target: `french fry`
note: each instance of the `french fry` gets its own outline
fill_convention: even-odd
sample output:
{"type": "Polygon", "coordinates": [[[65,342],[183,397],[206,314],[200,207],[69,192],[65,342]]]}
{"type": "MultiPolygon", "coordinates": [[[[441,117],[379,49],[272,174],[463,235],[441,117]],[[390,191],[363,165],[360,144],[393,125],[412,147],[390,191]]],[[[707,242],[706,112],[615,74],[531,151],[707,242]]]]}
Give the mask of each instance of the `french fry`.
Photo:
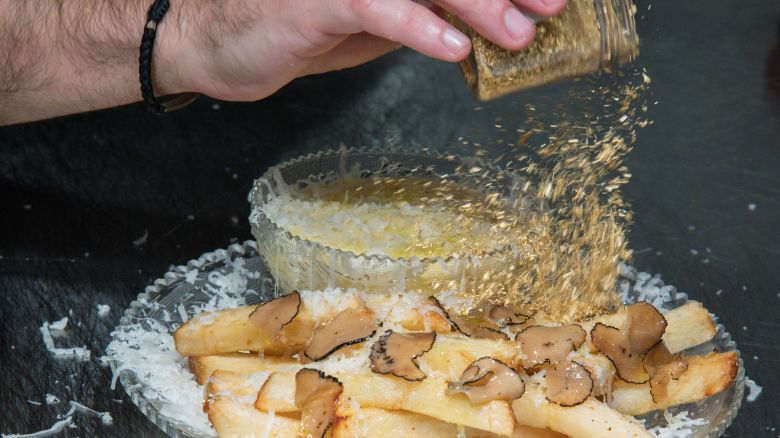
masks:
{"type": "MultiPolygon", "coordinates": [[[[540,429],[522,425],[516,425],[514,433],[511,436],[511,438],[567,438],[567,436],[548,429],[540,429]]],[[[500,438],[501,436],[496,434],[475,429],[468,428],[464,431],[467,438],[500,438]]]]}
{"type": "MultiPolygon", "coordinates": [[[[664,333],[663,340],[670,352],[676,353],[701,344],[708,341],[716,335],[716,328],[709,313],[699,302],[690,301],[681,306],[663,314],[668,324],[664,333]]],[[[626,324],[626,312],[619,312],[614,314],[606,315],[580,324],[589,335],[596,323],[600,322],[609,326],[620,328],[626,324]]],[[[590,346],[591,351],[595,351],[590,342],[590,335],[587,341],[590,346]]]]}
{"type": "MultiPolygon", "coordinates": [[[[478,405],[473,405],[464,394],[446,395],[446,382],[440,379],[428,378],[419,382],[410,382],[399,378],[369,373],[359,374],[338,374],[334,375],[344,384],[344,390],[339,400],[338,416],[349,416],[355,414],[353,402],[362,407],[372,407],[407,411],[430,416],[439,420],[505,435],[512,435],[515,423],[511,407],[507,401],[493,401],[478,405]]],[[[294,403],[295,378],[292,372],[278,372],[271,375],[261,389],[255,404],[256,408],[264,411],[273,410],[277,412],[294,412],[298,410],[294,403]]]]}
{"type": "MultiPolygon", "coordinates": [[[[299,315],[289,324],[283,328],[280,340],[264,340],[255,326],[250,323],[248,317],[255,307],[246,307],[197,316],[180,327],[174,334],[177,350],[184,356],[199,356],[242,351],[263,351],[268,355],[276,355],[297,352],[307,343],[315,322],[304,305],[299,315]]],[[[700,303],[692,301],[678,308],[665,313],[668,325],[663,339],[670,351],[675,353],[708,341],[715,335],[716,329],[709,313],[700,303]]],[[[589,332],[597,321],[609,325],[619,327],[625,323],[625,313],[620,312],[582,323],[583,328],[589,332]]],[[[407,330],[422,330],[424,325],[423,316],[416,312],[409,315],[403,324],[407,330]]],[[[429,326],[441,334],[449,331],[449,325],[444,326],[443,318],[434,312],[428,312],[429,326]]]]}
{"type": "Polygon", "coordinates": [[[174,339],[177,351],[184,356],[198,356],[245,351],[262,351],[268,354],[282,355],[295,352],[303,348],[311,335],[315,322],[311,317],[311,313],[304,308],[300,312],[289,324],[285,325],[277,337],[263,336],[258,327],[249,321],[249,316],[257,306],[248,306],[211,313],[207,312],[196,316],[185,323],[174,332],[174,339]]]}
{"type": "MultiPolygon", "coordinates": [[[[201,314],[189,320],[176,330],[174,337],[177,351],[184,356],[199,356],[246,351],[264,352],[270,355],[279,355],[295,353],[302,349],[308,341],[316,324],[322,321],[327,321],[346,308],[332,308],[318,309],[320,314],[314,315],[304,299],[299,312],[291,322],[283,327],[278,337],[271,338],[263,336],[257,326],[250,322],[249,316],[257,306],[249,306],[201,314]]],[[[423,313],[415,310],[406,312],[401,318],[396,318],[403,327],[412,331],[434,330],[440,333],[450,332],[450,325],[443,317],[434,311],[423,313]]],[[[369,309],[375,310],[380,317],[384,312],[378,310],[392,304],[393,295],[377,294],[366,294],[369,309]]],[[[355,308],[367,305],[358,295],[354,295],[352,300],[347,300],[349,307],[355,308]]],[[[311,306],[323,304],[308,303],[311,306]]]]}
{"type": "Polygon", "coordinates": [[[346,417],[339,417],[333,430],[332,438],[368,438],[390,436],[410,438],[454,438],[458,433],[456,425],[444,422],[422,415],[404,411],[366,407],[362,408],[353,415],[346,417]]]}
{"type": "Polygon", "coordinates": [[[275,371],[281,368],[296,363],[289,359],[285,359],[271,356],[262,358],[262,359],[255,354],[241,353],[224,354],[192,357],[188,358],[190,369],[195,376],[196,380],[199,384],[204,384],[213,373],[217,370],[229,371],[241,375],[247,375],[262,371],[275,371]]]}
{"type": "MultiPolygon", "coordinates": [[[[613,385],[609,406],[592,397],[577,406],[563,407],[546,400],[543,389],[530,382],[523,397],[512,402],[496,401],[474,405],[463,394],[447,395],[447,379],[456,379],[473,361],[488,356],[517,368],[523,355],[517,342],[497,339],[481,339],[450,333],[450,323],[435,310],[427,311],[401,306],[391,317],[393,295],[352,295],[336,304],[313,300],[309,309],[305,298],[297,316],[282,328],[278,337],[266,337],[249,319],[253,306],[200,315],[187,322],[174,333],[177,351],[189,357],[190,367],[198,382],[207,384],[209,417],[221,436],[263,436],[265,428],[273,426],[271,436],[296,436],[300,423],[289,416],[300,412],[295,405],[295,371],[303,365],[290,357],[306,345],[315,326],[347,308],[365,306],[377,310],[376,318],[392,320],[410,331],[436,330],[438,336],[431,349],[417,359],[420,369],[428,375],[426,379],[414,382],[369,371],[330,373],[345,385],[336,409],[339,417],[332,430],[332,437],[399,435],[413,437],[455,436],[462,433],[471,438],[492,438],[500,436],[519,438],[604,437],[651,437],[642,425],[626,414],[637,415],[675,405],[697,401],[722,391],[732,385],[738,366],[734,352],[688,357],[688,369],[677,379],[669,382],[665,399],[657,402],[652,399],[649,384],[628,384],[612,377],[614,369],[606,357],[596,354],[588,338],[578,361],[597,378],[594,395],[601,395],[613,385]],[[263,351],[265,356],[240,352],[263,351]]],[[[668,324],[663,339],[667,349],[676,353],[708,341],[716,334],[716,327],[706,309],[699,302],[691,302],[664,314],[668,324]]],[[[580,324],[588,333],[597,321],[617,328],[626,325],[626,312],[620,312],[580,324]]],[[[338,361],[339,356],[367,355],[367,344],[363,343],[338,350],[329,360],[338,361]]]]}
{"type": "MultiPolygon", "coordinates": [[[[439,309],[432,305],[421,306],[398,305],[394,303],[404,298],[400,295],[394,294],[386,294],[368,293],[363,295],[363,299],[367,307],[375,311],[379,317],[385,319],[386,316],[392,316],[392,319],[399,322],[405,328],[410,331],[435,331],[438,333],[449,333],[451,330],[451,323],[441,314],[439,309]]],[[[427,302],[427,297],[420,297],[422,302],[427,302]]]]}
{"type": "Polygon", "coordinates": [[[569,407],[563,407],[547,401],[543,392],[537,385],[529,384],[523,397],[513,401],[512,405],[518,424],[543,429],[549,429],[569,436],[573,438],[589,438],[593,437],[608,438],[648,438],[653,437],[638,421],[611,408],[607,405],[593,398],[589,398],[581,404],[569,407]]]}
{"type": "Polygon", "coordinates": [[[273,411],[282,413],[293,412],[297,412],[301,409],[294,404],[295,386],[295,375],[291,372],[278,372],[272,374],[261,388],[259,392],[254,407],[263,411],[273,411]]]}
{"type": "Polygon", "coordinates": [[[649,383],[643,384],[631,384],[616,379],[613,385],[612,399],[610,405],[619,411],[631,415],[639,415],[656,410],[662,410],[674,405],[695,402],[716,394],[728,388],[733,382],[738,369],[738,361],[736,352],[718,353],[702,356],[687,356],[688,368],[677,380],[670,380],[667,388],[667,398],[656,403],[651,396],[649,383]]]}
{"type": "MultiPolygon", "coordinates": [[[[474,361],[482,357],[490,356],[512,366],[517,363],[520,352],[518,344],[511,341],[476,339],[450,335],[438,335],[432,349],[417,360],[426,370],[438,372],[456,379],[474,361]]],[[[251,353],[229,353],[225,354],[189,357],[190,368],[199,384],[203,384],[214,371],[218,369],[234,372],[240,374],[249,374],[261,371],[289,370],[299,363],[294,359],[268,355],[261,357],[251,353]]],[[[368,354],[360,351],[356,352],[354,347],[347,347],[333,354],[333,360],[343,355],[360,354],[368,354]]]]}
{"type": "Polygon", "coordinates": [[[256,399],[260,389],[270,375],[270,372],[262,371],[247,375],[238,374],[233,372],[221,370],[215,370],[208,380],[208,384],[206,387],[206,400],[223,396],[227,396],[236,402],[252,406],[256,399]]]}
{"type": "Polygon", "coordinates": [[[208,417],[218,434],[220,438],[239,438],[258,437],[281,438],[297,438],[300,421],[259,411],[250,406],[243,405],[225,397],[220,397],[210,402],[208,408],[208,417]]]}
{"type": "Polygon", "coordinates": [[[448,335],[438,335],[431,350],[425,353],[417,359],[423,371],[430,370],[447,376],[456,381],[464,370],[472,363],[480,358],[488,356],[501,361],[511,367],[518,365],[521,355],[520,345],[513,341],[479,339],[448,335]]]}
{"type": "MultiPolygon", "coordinates": [[[[340,417],[333,430],[332,438],[367,438],[396,436],[410,438],[452,438],[458,435],[458,426],[427,416],[405,411],[374,408],[368,408],[362,408],[353,415],[348,417],[340,417]]],[[[511,438],[566,438],[565,436],[555,432],[522,426],[517,426],[511,438]]],[[[501,435],[470,428],[464,428],[465,436],[469,438],[499,438],[501,435]]]]}
{"type": "Polygon", "coordinates": [[[664,314],[668,324],[663,339],[666,346],[673,354],[709,341],[716,335],[717,331],[716,327],[709,312],[703,306],[700,302],[690,301],[682,306],[672,310],[664,314]]]}

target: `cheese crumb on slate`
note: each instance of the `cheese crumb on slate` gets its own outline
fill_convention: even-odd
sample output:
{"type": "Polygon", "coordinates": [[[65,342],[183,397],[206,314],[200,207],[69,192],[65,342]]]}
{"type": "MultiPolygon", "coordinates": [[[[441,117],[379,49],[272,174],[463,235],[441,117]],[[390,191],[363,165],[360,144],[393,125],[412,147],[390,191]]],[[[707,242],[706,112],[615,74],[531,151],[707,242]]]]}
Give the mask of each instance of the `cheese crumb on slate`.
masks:
{"type": "MultiPolygon", "coordinates": [[[[83,362],[89,361],[91,355],[91,351],[85,347],[57,348],[54,342],[50,329],[51,325],[45,321],[40,328],[40,330],[44,344],[47,349],[55,358],[70,359],[77,359],[83,362]]],[[[67,325],[67,318],[64,318],[65,322],[62,326],[67,325]]],[[[60,324],[62,320],[55,323],[56,324],[60,324]]]]}
{"type": "Polygon", "coordinates": [[[145,229],[143,235],[136,239],[132,242],[135,247],[139,247],[147,242],[148,236],[149,234],[148,229],[145,229]]]}
{"type": "Polygon", "coordinates": [[[56,435],[62,432],[67,428],[76,428],[75,424],[73,423],[73,419],[76,413],[80,413],[99,418],[104,425],[108,426],[113,424],[113,419],[109,413],[96,411],[75,401],[70,401],[70,408],[63,419],[56,422],[49,429],[27,434],[2,434],[2,438],[43,438],[56,435]]]}
{"type": "Polygon", "coordinates": [[[97,304],[97,311],[98,317],[102,318],[106,317],[109,313],[110,311],[110,307],[109,305],[101,304],[97,304]]]}
{"type": "Polygon", "coordinates": [[[759,397],[763,390],[763,388],[750,378],[746,378],[745,383],[749,391],[746,400],[749,402],[753,402],[759,397]]]}
{"type": "Polygon", "coordinates": [[[60,399],[54,395],[53,394],[49,394],[47,393],[45,397],[46,404],[48,405],[52,405],[61,403],[60,399]]]}
{"type": "Polygon", "coordinates": [[[67,328],[67,326],[69,319],[68,317],[65,317],[60,320],[49,324],[49,328],[52,330],[63,331],[67,328]]]}

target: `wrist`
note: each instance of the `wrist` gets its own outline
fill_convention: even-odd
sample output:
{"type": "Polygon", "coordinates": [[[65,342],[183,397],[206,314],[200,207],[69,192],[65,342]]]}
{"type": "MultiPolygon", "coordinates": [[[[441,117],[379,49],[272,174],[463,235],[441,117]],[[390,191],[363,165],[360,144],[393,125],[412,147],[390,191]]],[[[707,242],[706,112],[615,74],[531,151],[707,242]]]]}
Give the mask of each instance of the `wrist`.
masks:
{"type": "MultiPolygon", "coordinates": [[[[171,0],[171,7],[158,26],[152,56],[152,78],[156,96],[162,96],[197,91],[193,81],[189,80],[187,73],[188,69],[187,64],[192,50],[188,47],[187,30],[191,16],[185,9],[190,3],[179,0],[171,0]]],[[[143,27],[136,34],[136,46],[140,43],[143,27]]],[[[151,6],[153,0],[146,0],[147,8],[151,6]]],[[[146,11],[143,16],[144,27],[146,24],[146,11]]]]}

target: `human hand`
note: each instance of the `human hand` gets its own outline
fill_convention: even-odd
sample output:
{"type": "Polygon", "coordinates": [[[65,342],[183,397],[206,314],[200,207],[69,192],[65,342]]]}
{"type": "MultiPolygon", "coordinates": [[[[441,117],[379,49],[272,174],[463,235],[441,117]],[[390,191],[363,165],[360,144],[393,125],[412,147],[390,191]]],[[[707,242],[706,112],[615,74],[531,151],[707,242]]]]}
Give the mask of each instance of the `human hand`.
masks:
{"type": "Polygon", "coordinates": [[[197,91],[219,99],[245,101],[257,100],[266,97],[297,77],[350,67],[366,62],[403,45],[433,58],[452,62],[462,60],[472,49],[468,38],[436,14],[440,7],[456,15],[482,35],[505,48],[517,50],[527,46],[535,38],[534,22],[525,15],[552,16],[564,9],[567,0],[436,0],[435,4],[403,0],[224,0],[187,2],[173,0],[171,11],[159,30],[158,43],[162,40],[161,61],[171,68],[165,86],[167,92],[197,91]]]}

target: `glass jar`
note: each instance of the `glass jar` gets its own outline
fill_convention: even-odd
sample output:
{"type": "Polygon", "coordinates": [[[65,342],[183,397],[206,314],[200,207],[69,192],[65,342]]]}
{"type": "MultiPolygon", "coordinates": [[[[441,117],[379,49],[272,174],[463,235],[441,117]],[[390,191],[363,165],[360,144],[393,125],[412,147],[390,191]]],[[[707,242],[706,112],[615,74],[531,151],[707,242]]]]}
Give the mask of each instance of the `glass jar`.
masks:
{"type": "Polygon", "coordinates": [[[563,13],[537,24],[537,36],[529,47],[519,51],[509,51],[492,43],[458,20],[451,17],[452,22],[468,35],[472,41],[473,49],[469,57],[461,63],[461,69],[468,85],[480,100],[488,100],[519,90],[531,88],[588,74],[632,61],[638,54],[639,39],[635,27],[635,6],[631,0],[570,0],[563,13]]]}

